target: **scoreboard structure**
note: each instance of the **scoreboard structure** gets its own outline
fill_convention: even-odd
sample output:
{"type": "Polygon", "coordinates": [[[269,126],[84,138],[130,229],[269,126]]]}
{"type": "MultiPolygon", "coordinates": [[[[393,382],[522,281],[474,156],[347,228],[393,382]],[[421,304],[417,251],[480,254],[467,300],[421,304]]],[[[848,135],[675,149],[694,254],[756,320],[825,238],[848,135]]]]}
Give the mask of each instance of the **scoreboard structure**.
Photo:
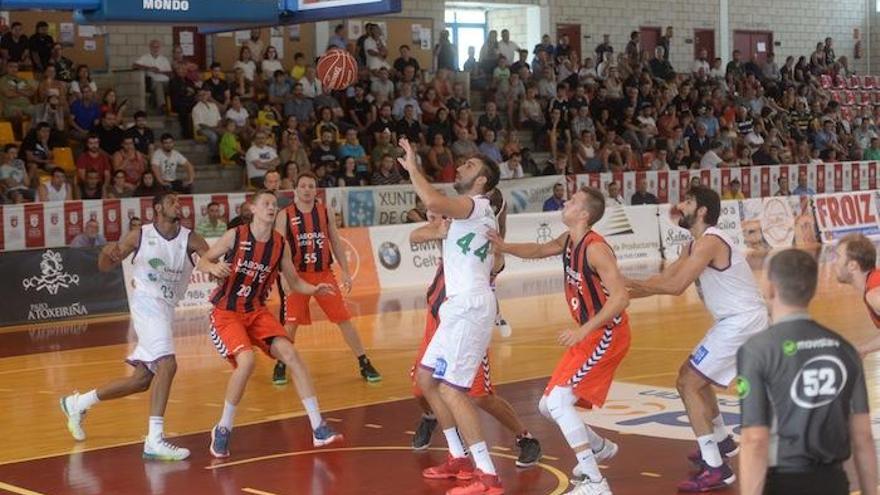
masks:
{"type": "Polygon", "coordinates": [[[287,25],[327,20],[380,15],[401,12],[401,0],[0,0],[0,10],[71,10],[75,12],[74,21],[83,24],[147,24],[152,23],[165,24],[198,25],[203,32],[220,32],[252,27],[287,25]]]}

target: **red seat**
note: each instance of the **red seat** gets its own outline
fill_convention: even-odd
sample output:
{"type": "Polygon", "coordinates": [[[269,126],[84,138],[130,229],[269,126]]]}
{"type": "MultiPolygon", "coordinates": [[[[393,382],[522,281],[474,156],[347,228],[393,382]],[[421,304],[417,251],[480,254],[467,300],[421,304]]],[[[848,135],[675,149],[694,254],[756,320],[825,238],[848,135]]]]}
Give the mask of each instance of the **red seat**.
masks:
{"type": "Polygon", "coordinates": [[[829,89],[831,88],[833,84],[831,76],[826,74],[822,74],[821,76],[820,74],[820,83],[822,88],[825,89],[829,89]]]}
{"type": "Polygon", "coordinates": [[[842,76],[841,75],[837,75],[834,80],[835,81],[835,85],[834,87],[838,89],[847,89],[847,83],[846,79],[842,76]]]}
{"type": "Polygon", "coordinates": [[[857,89],[861,88],[860,78],[856,75],[852,75],[849,79],[849,84],[848,84],[850,89],[857,89]]]}
{"type": "Polygon", "coordinates": [[[873,76],[862,76],[862,81],[861,85],[863,89],[868,89],[866,90],[875,89],[876,85],[875,77],[873,76]]]}
{"type": "Polygon", "coordinates": [[[843,104],[843,99],[842,92],[840,91],[831,91],[830,96],[831,96],[831,100],[839,104],[843,104]]]}
{"type": "Polygon", "coordinates": [[[856,97],[854,92],[848,90],[843,92],[845,97],[844,104],[848,106],[851,106],[856,104],[856,97]]]}

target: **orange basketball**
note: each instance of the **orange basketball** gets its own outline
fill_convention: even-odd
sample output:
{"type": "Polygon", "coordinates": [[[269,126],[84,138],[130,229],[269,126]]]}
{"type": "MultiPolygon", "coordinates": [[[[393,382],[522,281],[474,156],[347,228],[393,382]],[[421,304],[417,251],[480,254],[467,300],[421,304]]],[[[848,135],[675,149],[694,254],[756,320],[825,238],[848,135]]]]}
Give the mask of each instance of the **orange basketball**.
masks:
{"type": "Polygon", "coordinates": [[[357,63],[353,56],[346,51],[338,49],[331,49],[324,54],[319,60],[317,66],[317,76],[321,81],[324,88],[335,90],[340,90],[345,89],[352,85],[356,80],[357,76],[357,63]]]}

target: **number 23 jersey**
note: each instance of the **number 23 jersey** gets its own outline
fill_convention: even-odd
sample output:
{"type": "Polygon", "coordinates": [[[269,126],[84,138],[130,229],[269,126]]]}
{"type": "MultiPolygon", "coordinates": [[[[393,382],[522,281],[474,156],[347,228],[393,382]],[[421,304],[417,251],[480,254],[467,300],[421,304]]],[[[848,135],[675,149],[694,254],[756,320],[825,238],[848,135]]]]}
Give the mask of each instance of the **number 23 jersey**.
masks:
{"type": "Polygon", "coordinates": [[[444,268],[447,297],[465,294],[478,294],[491,291],[490,277],[495,257],[486,234],[488,230],[498,230],[498,224],[488,198],[481,196],[472,197],[473,207],[469,216],[464,219],[456,219],[451,222],[447,236],[443,243],[444,268]]]}
{"type": "Polygon", "coordinates": [[[177,235],[169,240],[160,234],[153,224],[148,224],[141,227],[139,246],[132,257],[133,270],[132,283],[134,296],[158,299],[174,307],[186,290],[194,264],[188,252],[188,243],[191,230],[180,225],[177,235]]]}

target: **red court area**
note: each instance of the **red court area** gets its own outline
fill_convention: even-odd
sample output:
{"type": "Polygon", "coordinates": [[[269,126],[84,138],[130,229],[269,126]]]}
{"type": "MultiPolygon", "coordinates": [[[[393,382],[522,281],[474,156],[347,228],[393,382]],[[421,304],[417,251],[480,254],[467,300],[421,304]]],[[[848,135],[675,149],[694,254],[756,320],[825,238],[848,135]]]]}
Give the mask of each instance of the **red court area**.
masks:
{"type": "MultiPolygon", "coordinates": [[[[141,460],[141,444],[89,451],[0,466],[0,481],[27,490],[14,493],[95,495],[100,494],[181,494],[228,495],[246,493],[261,495],[442,494],[455,483],[423,480],[419,471],[444,459],[445,445],[441,433],[436,431],[431,451],[416,453],[409,448],[410,435],[420,415],[413,400],[403,400],[375,405],[327,412],[327,419],[345,435],[345,441],[320,450],[312,448],[308,421],[303,417],[236,427],[233,433],[230,458],[219,461],[208,453],[209,434],[198,434],[175,438],[176,443],[193,451],[191,458],[179,464],[141,460]]],[[[485,430],[508,494],[561,494],[570,489],[568,477],[575,460],[555,426],[537,413],[533,399],[540,396],[545,380],[534,380],[498,386],[498,390],[522,415],[523,421],[544,446],[545,457],[539,466],[519,470],[515,465],[516,451],[511,436],[492,420],[484,417],[485,430]]],[[[686,456],[693,443],[599,431],[620,444],[620,452],[604,470],[616,495],[675,494],[675,486],[687,472],[686,456]]]]}

